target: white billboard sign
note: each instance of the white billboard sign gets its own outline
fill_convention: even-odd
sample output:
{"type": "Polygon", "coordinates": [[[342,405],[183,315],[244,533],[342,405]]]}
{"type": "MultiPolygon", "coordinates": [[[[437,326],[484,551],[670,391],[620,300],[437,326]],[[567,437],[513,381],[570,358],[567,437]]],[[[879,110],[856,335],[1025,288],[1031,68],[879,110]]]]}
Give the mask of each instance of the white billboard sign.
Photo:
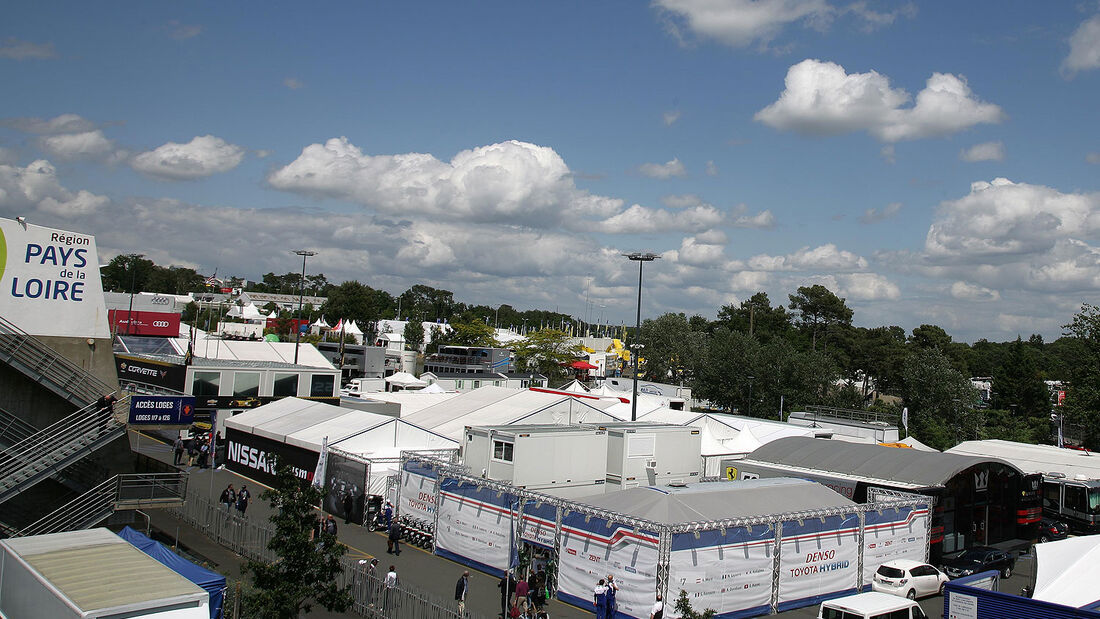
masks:
{"type": "Polygon", "coordinates": [[[503,494],[498,498],[497,491],[468,484],[464,485],[453,479],[444,479],[441,485],[438,526],[436,536],[436,552],[445,556],[451,555],[486,566],[501,573],[511,566],[513,534],[515,523],[515,495],[503,494]]]}
{"type": "Polygon", "coordinates": [[[401,472],[402,484],[400,490],[399,512],[400,516],[428,522],[434,522],[436,505],[435,496],[435,478],[404,470],[401,472]]]}
{"type": "Polygon", "coordinates": [[[783,521],[780,552],[779,597],[780,610],[784,610],[784,603],[817,598],[823,595],[857,588],[859,541],[859,518],[855,513],[842,516],[832,516],[824,518],[809,518],[802,521],[783,521]]]}
{"type": "Polygon", "coordinates": [[[31,335],[95,338],[109,338],[110,334],[100,276],[99,263],[94,236],[21,223],[13,220],[0,218],[0,315],[31,335]]]}
{"type": "Polygon", "coordinates": [[[593,610],[592,593],[598,581],[612,574],[621,588],[615,598],[619,615],[648,619],[656,590],[656,567],[658,563],[658,535],[621,524],[608,522],[600,518],[575,512],[562,518],[561,543],[558,585],[560,598],[585,610],[593,610]]]}
{"type": "Polygon", "coordinates": [[[681,589],[687,591],[694,609],[714,609],[718,615],[760,608],[760,614],[767,614],[771,596],[774,554],[775,530],[765,525],[757,525],[750,528],[740,527],[727,529],[724,534],[720,531],[700,531],[697,538],[696,533],[681,533],[673,535],[669,574],[669,597],[673,599],[681,589]]]}

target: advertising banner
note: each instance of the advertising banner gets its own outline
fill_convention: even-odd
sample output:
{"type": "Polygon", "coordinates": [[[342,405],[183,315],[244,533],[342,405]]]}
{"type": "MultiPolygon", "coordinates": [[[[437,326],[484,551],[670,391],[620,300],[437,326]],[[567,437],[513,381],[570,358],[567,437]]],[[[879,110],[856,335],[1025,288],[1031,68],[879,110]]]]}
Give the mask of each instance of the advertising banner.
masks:
{"type": "Polygon", "coordinates": [[[175,313],[143,311],[132,311],[132,321],[128,310],[108,310],[108,317],[113,332],[119,335],[151,336],[168,337],[180,337],[180,315],[175,313]]]}
{"type": "Polygon", "coordinates": [[[802,521],[784,521],[780,548],[779,611],[799,606],[814,604],[823,599],[856,589],[858,577],[859,529],[859,518],[855,513],[841,516],[831,516],[824,518],[809,518],[802,521]]]}
{"type": "Polygon", "coordinates": [[[327,463],[325,471],[324,489],[326,493],[324,500],[324,511],[331,513],[337,517],[362,525],[364,520],[367,482],[369,471],[368,463],[355,460],[329,450],[327,454],[327,463]],[[351,511],[349,516],[345,511],[345,497],[351,497],[351,511]]]}
{"type": "Polygon", "coordinates": [[[119,354],[115,354],[118,382],[125,387],[129,383],[140,383],[164,388],[183,393],[186,379],[186,366],[182,365],[119,354]]]}
{"type": "Polygon", "coordinates": [[[110,333],[101,282],[98,258],[94,236],[53,229],[0,218],[0,315],[31,335],[94,338],[110,338],[110,333]]]}
{"type": "Polygon", "coordinates": [[[515,513],[518,506],[518,499],[514,494],[504,493],[498,495],[498,491],[449,478],[443,478],[440,483],[440,496],[438,526],[436,530],[436,554],[482,570],[499,577],[509,568],[515,565],[516,550],[514,542],[514,533],[516,525],[515,513]]]}
{"type": "Polygon", "coordinates": [[[929,509],[925,504],[915,508],[911,507],[887,509],[882,512],[871,510],[866,513],[865,518],[863,585],[870,586],[874,574],[883,563],[897,559],[909,559],[921,562],[925,561],[928,544],[928,527],[929,509]]]}
{"type": "Polygon", "coordinates": [[[437,474],[433,468],[420,462],[407,461],[401,472],[400,499],[397,505],[398,515],[428,522],[433,522],[435,518],[436,501],[435,496],[435,486],[437,474]]]}
{"type": "Polygon", "coordinates": [[[598,581],[612,574],[621,587],[616,599],[618,613],[625,616],[647,619],[657,591],[658,534],[576,512],[563,515],[558,577],[559,599],[583,609],[593,611],[592,592],[598,581]]]}
{"type": "Polygon", "coordinates": [[[532,501],[528,501],[524,504],[521,528],[521,540],[550,549],[554,549],[556,531],[557,507],[549,504],[532,501]]]}
{"type": "Polygon", "coordinates": [[[183,425],[188,426],[195,421],[195,398],[191,396],[153,396],[131,395],[130,400],[130,409],[128,423],[132,425],[183,425]]]}
{"type": "Polygon", "coordinates": [[[774,556],[775,530],[764,525],[750,527],[727,528],[724,536],[720,531],[700,531],[698,539],[694,533],[674,533],[671,543],[668,598],[673,601],[681,590],[687,591],[694,610],[715,609],[717,617],[746,617],[768,614],[772,589],[772,576],[774,556]]]}
{"type": "Polygon", "coordinates": [[[230,470],[269,486],[275,485],[276,464],[283,463],[288,464],[296,476],[307,482],[312,481],[319,453],[244,432],[228,426],[226,430],[227,451],[226,458],[227,466],[230,470]]]}

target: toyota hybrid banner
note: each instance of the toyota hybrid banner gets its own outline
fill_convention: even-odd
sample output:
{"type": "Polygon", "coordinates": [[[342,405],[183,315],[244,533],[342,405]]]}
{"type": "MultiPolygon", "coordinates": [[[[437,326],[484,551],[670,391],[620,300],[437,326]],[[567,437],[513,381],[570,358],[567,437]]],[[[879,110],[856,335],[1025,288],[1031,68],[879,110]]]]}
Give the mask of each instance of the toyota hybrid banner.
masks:
{"type": "Polygon", "coordinates": [[[859,531],[860,525],[857,513],[840,516],[784,521],[782,525],[782,537],[780,549],[779,611],[816,602],[823,592],[837,593],[856,589],[858,577],[859,531]]]}
{"type": "Polygon", "coordinates": [[[734,527],[726,529],[676,534],[672,535],[668,589],[670,599],[682,589],[692,592],[692,605],[698,609],[714,609],[717,616],[755,616],[769,613],[772,588],[772,577],[776,534],[774,528],[762,524],[749,527],[734,527]]]}

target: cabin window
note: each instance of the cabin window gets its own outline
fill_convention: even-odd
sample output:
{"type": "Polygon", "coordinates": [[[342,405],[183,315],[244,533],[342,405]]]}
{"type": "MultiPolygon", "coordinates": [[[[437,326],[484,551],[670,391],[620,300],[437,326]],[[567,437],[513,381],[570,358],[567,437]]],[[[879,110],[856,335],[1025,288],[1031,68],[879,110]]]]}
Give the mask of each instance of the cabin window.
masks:
{"type": "Polygon", "coordinates": [[[298,373],[274,373],[273,396],[278,397],[293,397],[298,395],[298,373]]]}
{"type": "Polygon", "coordinates": [[[514,456],[514,447],[513,443],[502,441],[493,441],[493,459],[506,462],[513,462],[514,456]]]}

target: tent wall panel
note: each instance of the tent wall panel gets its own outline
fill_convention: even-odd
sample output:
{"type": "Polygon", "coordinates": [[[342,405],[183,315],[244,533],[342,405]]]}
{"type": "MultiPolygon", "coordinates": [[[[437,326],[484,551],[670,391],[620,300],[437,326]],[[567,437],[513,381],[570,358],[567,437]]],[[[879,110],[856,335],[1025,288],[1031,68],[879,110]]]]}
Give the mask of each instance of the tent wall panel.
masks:
{"type": "Polygon", "coordinates": [[[399,487],[398,514],[402,517],[411,518],[428,522],[434,522],[437,502],[436,480],[437,474],[432,467],[411,460],[404,463],[401,475],[401,483],[399,487]]]}
{"type": "Polygon", "coordinates": [[[556,505],[532,501],[524,502],[520,533],[522,540],[545,548],[554,549],[557,530],[557,521],[558,509],[556,505]]]}
{"type": "Polygon", "coordinates": [[[669,575],[669,604],[674,603],[679,591],[683,589],[690,592],[695,610],[714,609],[720,618],[750,617],[768,613],[770,609],[775,538],[775,529],[766,525],[758,525],[750,528],[740,527],[726,529],[724,535],[721,530],[702,531],[698,533],[678,533],[672,535],[669,575]]]}
{"type": "Polygon", "coordinates": [[[438,520],[436,526],[435,552],[440,555],[477,568],[502,577],[506,569],[514,566],[516,512],[518,508],[518,499],[515,494],[502,493],[452,478],[443,478],[440,483],[438,520]]]}
{"type": "Polygon", "coordinates": [[[575,511],[562,517],[558,583],[560,599],[584,609],[592,610],[592,591],[597,582],[612,573],[620,587],[616,600],[618,612],[622,615],[639,618],[648,618],[657,586],[657,573],[659,533],[639,529],[575,511]]]}
{"type": "Polygon", "coordinates": [[[783,521],[780,551],[778,606],[780,611],[796,607],[815,604],[824,599],[856,591],[859,577],[858,564],[861,545],[858,513],[835,516],[783,521]]]}
{"type": "Polygon", "coordinates": [[[929,510],[924,506],[917,508],[906,507],[888,509],[881,512],[872,510],[865,513],[863,571],[861,584],[866,587],[870,586],[874,574],[883,563],[898,559],[909,559],[922,562],[926,560],[928,546],[929,510]]]}

